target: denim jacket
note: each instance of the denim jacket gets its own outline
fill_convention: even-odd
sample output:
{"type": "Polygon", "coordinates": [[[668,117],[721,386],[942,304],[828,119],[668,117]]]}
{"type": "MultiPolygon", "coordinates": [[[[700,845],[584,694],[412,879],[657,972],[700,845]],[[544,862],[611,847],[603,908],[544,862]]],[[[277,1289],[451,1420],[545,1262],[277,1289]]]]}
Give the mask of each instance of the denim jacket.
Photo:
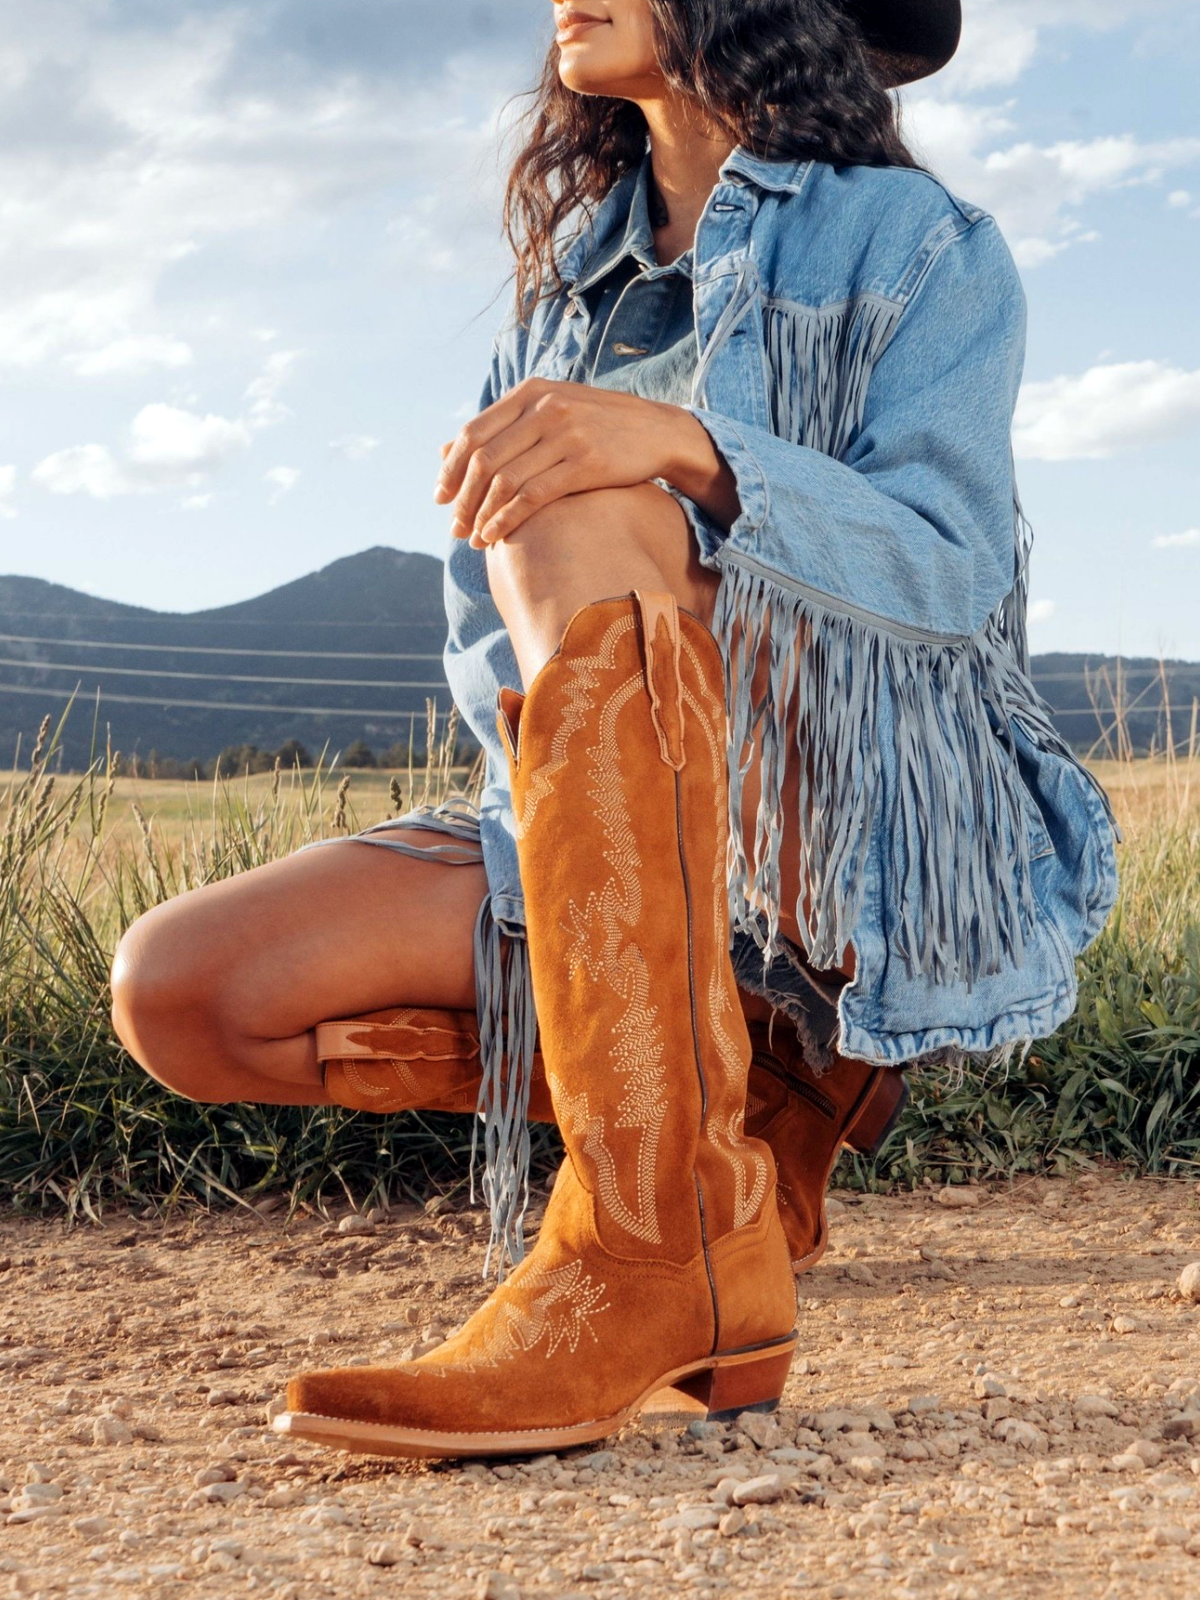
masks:
{"type": "MultiPolygon", "coordinates": [[[[1026,307],[1018,272],[994,218],[922,170],[757,158],[740,145],[726,157],[695,232],[693,276],[698,363],[688,406],[734,473],[741,510],[728,531],[662,477],[694,527],[703,562],[720,574],[714,630],[727,665],[730,771],[730,914],[733,939],[753,940],[765,966],[781,958],[779,845],[784,825],[798,830],[810,910],[795,909],[810,964],[832,969],[852,946],[857,970],[838,998],[841,1053],[892,1064],[918,1059],[1001,1058],[1058,1028],[1077,1004],[1075,957],[1097,937],[1117,897],[1117,828],[1106,794],[1060,738],[1030,680],[1024,617],[1030,533],[1017,493],[1010,428],[1023,366],[1026,307]],[[754,840],[742,842],[740,796],[755,733],[762,737],[763,780],[754,840]],[[783,771],[790,740],[802,756],[799,815],[783,816],[783,771]],[[753,698],[750,666],[761,646],[769,655],[769,692],[753,698]]],[[[488,590],[485,553],[454,539],[445,569],[446,671],[458,706],[487,753],[478,827],[495,925],[519,940],[524,913],[504,752],[495,726],[497,688],[522,683],[508,636],[488,590]]],[[[527,376],[566,379],[588,327],[584,290],[626,218],[636,165],[618,179],[558,257],[565,288],[498,330],[480,410],[527,376]]]]}

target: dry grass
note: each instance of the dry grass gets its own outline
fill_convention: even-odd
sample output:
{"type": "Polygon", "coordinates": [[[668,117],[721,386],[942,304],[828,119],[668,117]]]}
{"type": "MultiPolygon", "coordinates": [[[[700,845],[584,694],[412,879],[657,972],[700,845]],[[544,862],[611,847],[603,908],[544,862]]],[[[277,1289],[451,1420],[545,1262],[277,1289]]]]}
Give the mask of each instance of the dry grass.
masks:
{"type": "MultiPolygon", "coordinates": [[[[277,859],[312,839],[351,831],[453,791],[476,793],[481,772],[453,768],[454,719],[430,728],[424,758],[403,771],[294,769],[208,783],[123,776],[111,749],[81,776],[51,770],[58,734],[44,721],[28,768],[0,784],[0,1198],[20,1208],[96,1209],[107,1200],[241,1200],[283,1186],[294,1204],[330,1190],[346,1195],[423,1194],[431,1184],[464,1180],[469,1119],[353,1116],[339,1109],[199,1105],[163,1090],[129,1057],[111,1031],[108,977],[114,945],[133,918],[177,893],[277,859]]],[[[1155,1172],[1192,1172],[1200,1158],[1200,766],[1193,756],[1097,763],[1124,827],[1121,899],[1105,930],[1079,963],[1080,991],[1077,1013],[1004,1082],[915,1080],[907,1117],[874,1168],[853,1163],[848,1178],[872,1187],[1037,1170],[1063,1171],[1107,1157],[1155,1172]]],[[[539,1130],[539,1150],[553,1158],[553,1136],[539,1130]]]]}

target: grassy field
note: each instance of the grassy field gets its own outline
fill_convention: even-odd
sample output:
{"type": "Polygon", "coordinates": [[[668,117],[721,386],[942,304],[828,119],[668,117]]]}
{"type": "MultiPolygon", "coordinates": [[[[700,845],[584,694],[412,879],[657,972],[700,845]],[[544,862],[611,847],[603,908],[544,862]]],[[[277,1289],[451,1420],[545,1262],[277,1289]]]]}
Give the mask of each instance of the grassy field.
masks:
{"type": "MultiPolygon", "coordinates": [[[[290,1203],[413,1197],[465,1183],[471,1119],[411,1114],[383,1118],[338,1110],[197,1104],[162,1089],[123,1050],[110,1028],[107,980],[112,951],[125,926],[148,907],[181,891],[278,858],[311,839],[352,831],[458,787],[470,793],[479,776],[450,766],[454,724],[432,729],[428,751],[404,771],[297,769],[205,783],[122,776],[111,752],[81,776],[54,772],[55,733],[46,722],[27,766],[0,782],[0,1202],[18,1209],[98,1213],[106,1201],[249,1203],[267,1191],[285,1191],[290,1203]]],[[[912,1074],[913,1097],[903,1122],[873,1167],[848,1156],[842,1180],[876,1189],[1038,1171],[1060,1172],[1098,1161],[1119,1161],[1148,1172],[1183,1175],[1200,1171],[1200,761],[1166,760],[1095,763],[1123,824],[1121,899],[1105,930],[1080,963],[1080,1002],[1074,1017],[1007,1076],[912,1074]]],[[[547,1169],[558,1156],[554,1130],[536,1130],[536,1162],[547,1169]]]]}

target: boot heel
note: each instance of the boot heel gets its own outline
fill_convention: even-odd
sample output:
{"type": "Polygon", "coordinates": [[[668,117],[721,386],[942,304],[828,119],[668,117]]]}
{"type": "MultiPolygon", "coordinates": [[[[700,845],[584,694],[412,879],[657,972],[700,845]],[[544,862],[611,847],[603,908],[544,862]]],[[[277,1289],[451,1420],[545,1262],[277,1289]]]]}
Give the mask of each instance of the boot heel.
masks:
{"type": "Polygon", "coordinates": [[[703,1372],[676,1382],[670,1391],[691,1401],[689,1409],[705,1416],[706,1420],[725,1421],[744,1411],[770,1412],[778,1407],[797,1343],[793,1336],[783,1345],[776,1344],[765,1350],[735,1352],[714,1358],[716,1364],[703,1372]]]}
{"type": "Polygon", "coordinates": [[[882,1068],[879,1080],[847,1134],[845,1141],[854,1151],[870,1159],[878,1153],[894,1129],[909,1098],[909,1087],[903,1071],[897,1068],[882,1068]]]}

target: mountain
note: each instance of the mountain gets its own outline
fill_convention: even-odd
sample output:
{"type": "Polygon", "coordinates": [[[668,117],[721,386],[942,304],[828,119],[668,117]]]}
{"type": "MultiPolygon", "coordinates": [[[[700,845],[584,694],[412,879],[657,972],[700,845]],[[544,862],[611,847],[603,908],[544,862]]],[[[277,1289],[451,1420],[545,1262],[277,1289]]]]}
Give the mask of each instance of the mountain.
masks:
{"type": "Polygon", "coordinates": [[[1186,750],[1190,740],[1200,750],[1200,664],[1175,659],[1125,658],[1099,654],[1047,653],[1032,657],[1032,678],[1040,693],[1054,709],[1056,725],[1076,750],[1097,755],[1163,753],[1168,737],[1168,724],[1177,749],[1186,750]]]}
{"type": "MultiPolygon", "coordinates": [[[[107,721],[115,748],[127,755],[210,759],[226,745],[252,743],[269,750],[294,737],[316,754],[328,742],[328,756],[362,738],[378,753],[414,729],[422,750],[427,696],[444,712],[451,705],[441,660],[446,631],[441,560],[377,545],[243,602],[194,612],[162,612],[103,599],[36,578],[0,575],[0,762],[11,764],[20,735],[21,765],[26,764],[40,719],[48,710],[56,723],[73,688],[79,691],[63,728],[63,768],[82,769],[90,760],[92,724],[100,691],[95,749],[103,752],[107,721]]],[[[1107,656],[1053,653],[1032,658],[1033,681],[1055,711],[1057,725],[1077,751],[1117,749],[1113,696],[1128,706],[1124,738],[1133,751],[1162,750],[1166,731],[1161,674],[1167,676],[1175,741],[1187,743],[1200,690],[1200,664],[1107,656]]]]}
{"type": "Polygon", "coordinates": [[[451,702],[441,662],[446,630],[442,592],[443,564],[431,556],[376,545],[246,601],[193,612],[164,612],[105,600],[35,578],[0,575],[0,759],[10,766],[20,737],[21,765],[26,763],[40,719],[49,710],[54,726],[78,684],[62,734],[63,768],[82,769],[89,761],[94,716],[97,754],[104,751],[106,722],[111,725],[112,745],[125,754],[210,758],[228,744],[253,743],[266,750],[297,737],[315,754],[329,741],[329,755],[362,737],[378,752],[407,736],[413,720],[422,749],[427,696],[444,712],[451,702]]]}

